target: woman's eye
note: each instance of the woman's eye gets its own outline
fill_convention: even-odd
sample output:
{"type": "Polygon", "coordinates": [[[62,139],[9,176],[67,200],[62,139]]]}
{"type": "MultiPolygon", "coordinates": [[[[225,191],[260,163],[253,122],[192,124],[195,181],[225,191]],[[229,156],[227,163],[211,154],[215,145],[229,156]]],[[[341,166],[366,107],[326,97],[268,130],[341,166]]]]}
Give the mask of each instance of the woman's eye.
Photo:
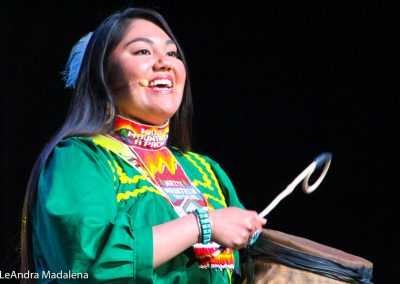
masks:
{"type": "Polygon", "coordinates": [[[136,55],[150,55],[150,51],[146,49],[143,49],[139,50],[133,53],[136,55]]]}
{"type": "Polygon", "coordinates": [[[175,51],[169,51],[171,52],[167,52],[167,56],[176,57],[178,57],[178,53],[175,51]]]}

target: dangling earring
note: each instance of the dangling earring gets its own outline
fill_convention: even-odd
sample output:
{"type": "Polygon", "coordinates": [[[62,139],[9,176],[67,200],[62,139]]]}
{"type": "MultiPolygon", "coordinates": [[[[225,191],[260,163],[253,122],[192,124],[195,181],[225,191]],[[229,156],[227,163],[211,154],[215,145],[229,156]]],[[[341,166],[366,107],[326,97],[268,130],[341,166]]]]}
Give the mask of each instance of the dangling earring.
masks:
{"type": "Polygon", "coordinates": [[[115,110],[113,106],[110,102],[107,103],[106,112],[106,124],[111,124],[113,122],[115,115],[115,110]]]}

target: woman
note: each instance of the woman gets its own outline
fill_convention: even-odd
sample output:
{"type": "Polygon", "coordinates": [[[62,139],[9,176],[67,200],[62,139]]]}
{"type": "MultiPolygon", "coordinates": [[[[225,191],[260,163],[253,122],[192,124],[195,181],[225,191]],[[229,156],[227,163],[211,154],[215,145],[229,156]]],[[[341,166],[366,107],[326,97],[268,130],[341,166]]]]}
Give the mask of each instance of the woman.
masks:
{"type": "Polygon", "coordinates": [[[121,283],[187,283],[221,283],[233,281],[233,270],[239,266],[237,249],[246,247],[251,237],[261,230],[266,221],[252,211],[244,210],[228,178],[219,165],[207,157],[190,152],[191,93],[183,53],[165,20],[154,11],[131,8],[110,16],[93,32],[80,41],[72,53],[66,74],[68,86],[74,87],[74,95],[65,123],[45,148],[33,169],[25,201],[23,224],[22,251],[23,271],[36,271],[45,283],[58,272],[58,281],[71,277],[71,273],[85,273],[91,282],[109,281],[121,283]]]}

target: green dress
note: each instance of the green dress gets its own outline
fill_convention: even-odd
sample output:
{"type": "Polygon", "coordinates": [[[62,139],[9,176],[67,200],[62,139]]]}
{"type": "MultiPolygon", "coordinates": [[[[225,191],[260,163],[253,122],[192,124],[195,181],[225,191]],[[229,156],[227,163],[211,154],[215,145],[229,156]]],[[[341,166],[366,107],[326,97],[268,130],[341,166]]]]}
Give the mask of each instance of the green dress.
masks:
{"type": "MultiPolygon", "coordinates": [[[[49,273],[87,273],[88,280],[80,280],[84,283],[98,282],[121,283],[228,283],[233,281],[232,271],[225,269],[200,269],[196,262],[192,247],[156,269],[152,269],[153,257],[152,227],[179,218],[173,208],[150,182],[137,170],[116,154],[98,143],[96,139],[73,137],[60,142],[43,168],[39,178],[37,199],[34,204],[32,213],[33,233],[32,237],[35,269],[40,276],[47,275],[37,283],[68,282],[66,278],[59,279],[49,278],[49,273]]],[[[192,182],[202,193],[214,209],[230,206],[243,207],[239,201],[231,182],[219,165],[208,157],[191,152],[183,153],[170,149],[192,182]]],[[[235,271],[239,266],[238,252],[235,251],[235,271]]]]}

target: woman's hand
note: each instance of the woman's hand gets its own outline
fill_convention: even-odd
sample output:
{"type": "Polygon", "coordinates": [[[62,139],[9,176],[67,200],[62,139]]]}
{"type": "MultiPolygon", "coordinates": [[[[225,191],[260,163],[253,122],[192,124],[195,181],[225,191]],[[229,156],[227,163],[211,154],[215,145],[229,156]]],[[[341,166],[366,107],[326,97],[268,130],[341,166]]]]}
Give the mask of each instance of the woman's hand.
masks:
{"type": "MultiPolygon", "coordinates": [[[[214,210],[209,212],[212,226],[212,240],[225,247],[237,249],[246,247],[251,236],[257,230],[262,230],[262,226],[266,223],[266,219],[259,217],[256,211],[250,211],[235,207],[226,208],[214,210]]],[[[198,223],[194,214],[189,214],[185,216],[153,227],[153,267],[156,268],[196,243],[198,239],[199,233],[198,223]]]]}
{"type": "Polygon", "coordinates": [[[225,247],[229,247],[235,249],[243,248],[247,246],[250,238],[255,231],[262,231],[262,226],[266,224],[267,220],[258,216],[257,212],[234,207],[227,207],[229,208],[218,209],[210,212],[210,216],[212,227],[212,240],[225,247]]]}

